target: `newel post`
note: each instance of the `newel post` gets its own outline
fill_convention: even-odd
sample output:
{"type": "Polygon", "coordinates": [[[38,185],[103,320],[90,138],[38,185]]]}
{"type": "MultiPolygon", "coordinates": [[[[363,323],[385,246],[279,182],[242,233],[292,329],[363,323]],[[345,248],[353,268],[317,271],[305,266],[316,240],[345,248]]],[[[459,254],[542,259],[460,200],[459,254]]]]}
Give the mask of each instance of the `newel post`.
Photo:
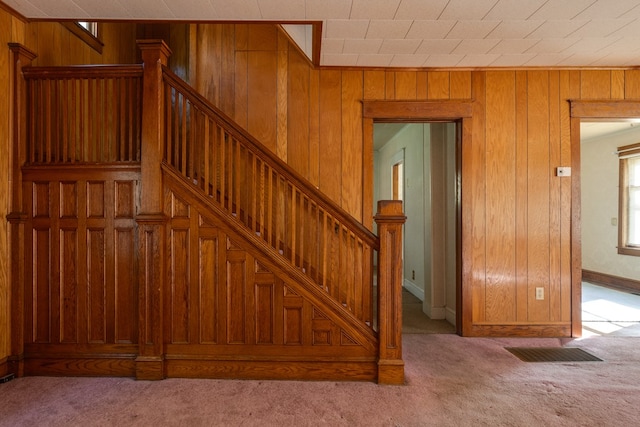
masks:
{"type": "Polygon", "coordinates": [[[157,380],[164,378],[164,350],[163,305],[165,250],[165,228],[167,220],[163,212],[163,191],[161,166],[163,149],[163,97],[162,66],[167,64],[171,51],[162,40],[140,40],[138,45],[142,52],[143,68],[142,116],[141,139],[141,185],[140,212],[136,219],[138,226],[139,274],[139,353],[136,359],[136,379],[157,380]]]}
{"type": "Polygon", "coordinates": [[[12,193],[9,202],[7,219],[8,223],[8,235],[10,263],[9,291],[10,313],[11,346],[8,361],[8,371],[18,376],[23,376],[24,340],[24,307],[25,273],[25,225],[27,218],[26,209],[24,205],[21,167],[26,160],[28,110],[27,112],[27,91],[26,82],[22,74],[23,67],[30,66],[37,55],[19,43],[9,43],[9,48],[11,52],[10,98],[12,102],[10,109],[9,134],[10,139],[9,150],[9,187],[12,193]]]}
{"type": "Polygon", "coordinates": [[[402,263],[402,227],[406,220],[402,208],[402,200],[378,201],[378,212],[375,218],[378,228],[380,247],[378,253],[378,272],[377,276],[378,304],[379,351],[378,368],[378,382],[385,384],[404,384],[404,363],[402,357],[402,289],[403,268],[402,263]]]}

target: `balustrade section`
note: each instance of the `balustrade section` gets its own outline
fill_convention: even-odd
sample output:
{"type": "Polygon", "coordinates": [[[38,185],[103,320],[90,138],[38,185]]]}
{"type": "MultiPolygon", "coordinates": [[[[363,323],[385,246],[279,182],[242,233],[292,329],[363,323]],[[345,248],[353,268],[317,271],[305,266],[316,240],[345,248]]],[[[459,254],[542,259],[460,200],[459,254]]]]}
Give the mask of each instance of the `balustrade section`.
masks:
{"type": "Polygon", "coordinates": [[[281,256],[361,320],[372,327],[373,305],[373,253],[378,247],[378,238],[301,177],[271,152],[193,90],[169,70],[164,68],[165,126],[164,161],[186,180],[206,194],[211,202],[232,217],[244,228],[257,236],[273,250],[275,256],[281,256]]]}
{"type": "Polygon", "coordinates": [[[27,85],[27,108],[31,118],[27,133],[26,161],[27,165],[139,162],[141,157],[140,142],[142,65],[122,66],[26,67],[23,72],[27,85]]]}

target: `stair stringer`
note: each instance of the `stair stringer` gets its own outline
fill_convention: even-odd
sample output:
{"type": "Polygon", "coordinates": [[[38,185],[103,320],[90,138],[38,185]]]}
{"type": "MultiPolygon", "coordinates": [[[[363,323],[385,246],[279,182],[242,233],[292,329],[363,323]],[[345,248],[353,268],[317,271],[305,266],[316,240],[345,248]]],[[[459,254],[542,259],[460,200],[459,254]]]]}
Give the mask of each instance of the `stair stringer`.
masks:
{"type": "MultiPolygon", "coordinates": [[[[378,338],[370,326],[361,321],[301,272],[287,263],[285,259],[262,240],[237,224],[235,218],[222,211],[198,189],[173,172],[171,167],[163,165],[166,206],[182,204],[181,210],[188,213],[192,219],[197,214],[197,223],[210,230],[216,229],[224,239],[224,251],[252,263],[252,270],[247,273],[250,277],[273,277],[273,298],[267,305],[273,308],[273,342],[259,344],[256,339],[259,320],[247,317],[249,339],[242,343],[230,342],[230,336],[221,337],[216,344],[193,342],[188,344],[172,342],[170,332],[166,350],[166,375],[187,377],[302,379],[339,379],[375,380],[377,376],[378,338]],[[286,342],[297,323],[301,328],[299,342],[286,342]],[[290,328],[288,316],[292,312],[294,328],[290,328]]],[[[230,295],[229,286],[234,286],[227,260],[225,276],[225,295],[230,295]]],[[[253,296],[250,307],[257,307],[259,297],[253,296]]],[[[167,212],[170,226],[166,236],[171,236],[171,212],[167,212]]],[[[227,300],[221,307],[231,310],[231,304],[227,300]]],[[[224,335],[226,329],[221,327],[219,335],[224,335]]],[[[228,321],[223,320],[227,325],[226,332],[230,331],[228,321]]],[[[224,313],[228,320],[231,313],[224,313]]]]}

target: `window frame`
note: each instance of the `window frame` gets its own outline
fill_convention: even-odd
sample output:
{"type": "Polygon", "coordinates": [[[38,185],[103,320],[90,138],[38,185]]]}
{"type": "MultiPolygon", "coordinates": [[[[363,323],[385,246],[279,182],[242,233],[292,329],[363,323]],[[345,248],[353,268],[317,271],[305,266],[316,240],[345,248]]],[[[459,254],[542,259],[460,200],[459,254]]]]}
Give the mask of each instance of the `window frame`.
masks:
{"type": "Polygon", "coordinates": [[[629,216],[629,183],[628,160],[632,158],[640,158],[640,142],[634,144],[618,147],[617,152],[619,159],[619,202],[618,249],[618,253],[622,255],[640,256],[640,246],[631,246],[628,244],[629,216]]]}

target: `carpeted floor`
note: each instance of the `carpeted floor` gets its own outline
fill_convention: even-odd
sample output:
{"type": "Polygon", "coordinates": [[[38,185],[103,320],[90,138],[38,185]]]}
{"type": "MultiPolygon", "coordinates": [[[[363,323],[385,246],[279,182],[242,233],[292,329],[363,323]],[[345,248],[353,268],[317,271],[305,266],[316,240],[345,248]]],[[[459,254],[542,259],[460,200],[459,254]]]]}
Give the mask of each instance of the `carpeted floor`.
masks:
{"type": "Polygon", "coordinates": [[[432,320],[423,312],[422,305],[422,301],[403,288],[402,296],[403,312],[403,334],[407,334],[424,333],[429,334],[436,333],[456,333],[455,326],[444,320],[432,320]]]}
{"type": "Polygon", "coordinates": [[[640,401],[640,355],[637,338],[621,337],[594,337],[581,340],[463,338],[453,334],[406,334],[403,339],[407,382],[405,386],[380,386],[373,383],[268,381],[206,380],[171,379],[155,382],[116,378],[58,378],[30,377],[17,379],[0,386],[0,426],[345,426],[638,426],[640,401]],[[559,346],[564,344],[581,348],[601,358],[603,362],[527,363],[512,355],[503,347],[526,346],[559,346]]]}
{"type": "MultiPolygon", "coordinates": [[[[614,307],[617,315],[623,314],[619,307],[583,304],[590,310],[584,314],[589,332],[584,339],[517,339],[463,338],[453,334],[455,328],[446,321],[432,321],[422,313],[421,302],[406,291],[403,295],[403,343],[406,374],[406,386],[380,386],[373,383],[210,380],[171,379],[157,382],[137,381],[126,378],[76,378],[26,377],[0,385],[0,426],[346,426],[636,426],[640,418],[640,362],[639,339],[630,336],[637,323],[635,315],[611,322],[601,310],[614,307]],[[599,362],[526,363],[510,353],[505,347],[563,347],[581,348],[603,360],[599,362]]],[[[601,294],[587,291],[585,303],[603,298],[601,294]]],[[[628,309],[633,306],[624,299],[616,302],[628,309]]]]}

